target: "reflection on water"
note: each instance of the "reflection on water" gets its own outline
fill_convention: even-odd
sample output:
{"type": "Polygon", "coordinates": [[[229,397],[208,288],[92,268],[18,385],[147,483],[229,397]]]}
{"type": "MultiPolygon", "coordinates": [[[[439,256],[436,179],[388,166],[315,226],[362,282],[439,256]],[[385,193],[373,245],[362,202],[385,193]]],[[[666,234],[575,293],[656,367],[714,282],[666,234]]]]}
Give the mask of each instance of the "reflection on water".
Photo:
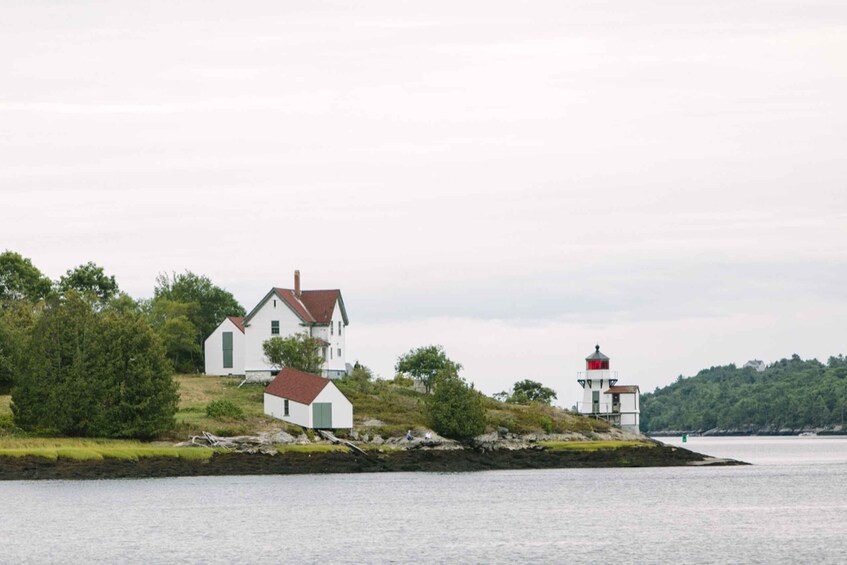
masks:
{"type": "Polygon", "coordinates": [[[755,466],[708,468],[587,469],[440,474],[410,473],[313,476],[223,477],[100,481],[0,482],[0,563],[138,563],[303,563],[322,562],[623,563],[842,563],[847,523],[847,440],[825,438],[691,438],[687,446],[716,455],[763,463],[755,466]]]}

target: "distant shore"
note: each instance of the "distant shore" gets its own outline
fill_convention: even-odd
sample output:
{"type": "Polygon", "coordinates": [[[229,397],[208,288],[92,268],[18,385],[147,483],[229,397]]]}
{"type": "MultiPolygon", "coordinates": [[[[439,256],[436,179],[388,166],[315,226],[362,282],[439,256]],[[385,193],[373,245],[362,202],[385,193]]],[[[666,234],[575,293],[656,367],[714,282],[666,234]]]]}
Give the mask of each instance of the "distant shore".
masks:
{"type": "Polygon", "coordinates": [[[109,458],[98,460],[49,459],[36,456],[0,457],[0,480],[29,480],[70,479],[75,480],[238,475],[274,475],[385,472],[461,472],[493,470],[620,467],[649,467],[703,465],[737,465],[743,462],[710,458],[682,448],[658,444],[653,447],[624,447],[616,449],[589,451],[565,451],[538,449],[482,451],[472,449],[452,450],[401,450],[363,455],[348,452],[263,454],[231,453],[217,453],[205,460],[170,457],[147,457],[135,461],[109,458]]]}
{"type": "Polygon", "coordinates": [[[701,430],[668,430],[647,432],[646,435],[653,437],[677,437],[682,435],[710,437],[730,437],[753,436],[778,436],[782,437],[799,436],[802,434],[807,434],[821,436],[847,436],[847,430],[841,429],[813,429],[791,430],[774,430],[746,429],[742,430],[734,429],[723,430],[717,429],[703,431],[701,430]]]}

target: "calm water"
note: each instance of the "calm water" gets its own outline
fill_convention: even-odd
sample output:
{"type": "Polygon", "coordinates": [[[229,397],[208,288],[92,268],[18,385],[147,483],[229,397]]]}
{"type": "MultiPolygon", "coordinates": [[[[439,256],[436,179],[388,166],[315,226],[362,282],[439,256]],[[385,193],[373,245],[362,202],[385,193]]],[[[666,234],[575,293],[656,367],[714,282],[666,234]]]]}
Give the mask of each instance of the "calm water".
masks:
{"type": "Polygon", "coordinates": [[[178,562],[199,563],[409,562],[778,563],[847,563],[847,440],[814,438],[690,438],[687,447],[710,454],[744,459],[759,464],[753,467],[520,471],[461,474],[379,474],[326,476],[197,478],[79,482],[0,482],[0,563],[178,562]]]}

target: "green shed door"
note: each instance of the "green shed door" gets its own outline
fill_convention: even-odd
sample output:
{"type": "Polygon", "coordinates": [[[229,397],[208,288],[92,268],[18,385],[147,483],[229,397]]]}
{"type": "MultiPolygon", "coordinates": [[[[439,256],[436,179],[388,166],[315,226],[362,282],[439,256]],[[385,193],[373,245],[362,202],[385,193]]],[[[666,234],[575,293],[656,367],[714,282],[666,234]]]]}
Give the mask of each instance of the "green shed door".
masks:
{"type": "Polygon", "coordinates": [[[313,403],[313,428],[318,429],[325,429],[332,428],[332,403],[313,403]]]}
{"type": "Polygon", "coordinates": [[[222,332],[223,366],[225,368],[233,368],[233,332],[222,332]]]}

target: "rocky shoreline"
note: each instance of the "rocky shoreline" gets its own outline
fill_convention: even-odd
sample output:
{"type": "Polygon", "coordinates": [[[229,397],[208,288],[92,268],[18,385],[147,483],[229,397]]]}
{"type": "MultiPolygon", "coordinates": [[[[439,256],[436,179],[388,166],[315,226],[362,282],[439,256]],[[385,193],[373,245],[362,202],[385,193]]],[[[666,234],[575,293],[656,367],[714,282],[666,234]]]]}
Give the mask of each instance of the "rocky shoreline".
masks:
{"type": "Polygon", "coordinates": [[[15,457],[0,457],[0,480],[29,480],[62,479],[79,480],[200,476],[314,474],[380,472],[459,472],[495,470],[573,468],[686,466],[693,465],[732,465],[745,464],[737,461],[713,459],[682,448],[669,446],[657,442],[653,447],[637,446],[594,450],[555,450],[542,447],[488,449],[467,447],[451,448],[428,447],[420,442],[416,447],[357,453],[353,451],[338,451],[318,453],[298,452],[284,452],[273,455],[259,452],[215,453],[209,460],[196,460],[174,457],[145,457],[135,461],[105,458],[100,460],[49,459],[35,456],[15,457]]]}

